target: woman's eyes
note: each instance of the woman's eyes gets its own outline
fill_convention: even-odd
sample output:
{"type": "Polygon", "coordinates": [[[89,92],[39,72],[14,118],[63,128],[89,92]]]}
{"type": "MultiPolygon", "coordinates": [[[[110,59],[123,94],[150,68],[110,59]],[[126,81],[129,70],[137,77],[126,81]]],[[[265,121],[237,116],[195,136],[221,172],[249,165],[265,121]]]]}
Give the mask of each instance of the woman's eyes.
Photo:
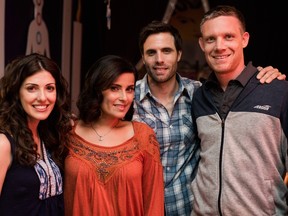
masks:
{"type": "MultiPolygon", "coordinates": [[[[119,86],[112,86],[109,88],[113,91],[117,91],[121,90],[121,87],[119,86]]],[[[125,91],[129,92],[133,92],[134,90],[134,86],[132,87],[128,87],[125,91]]]]}

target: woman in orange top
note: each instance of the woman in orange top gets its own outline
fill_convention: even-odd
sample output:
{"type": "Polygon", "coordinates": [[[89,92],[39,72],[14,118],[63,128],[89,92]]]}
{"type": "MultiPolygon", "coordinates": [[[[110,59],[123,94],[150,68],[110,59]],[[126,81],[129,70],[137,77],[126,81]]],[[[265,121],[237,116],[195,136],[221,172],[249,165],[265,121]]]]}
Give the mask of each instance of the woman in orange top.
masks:
{"type": "Polygon", "coordinates": [[[101,58],[92,66],[86,75],[84,86],[77,102],[77,106],[79,110],[79,119],[75,123],[69,146],[69,154],[65,162],[65,172],[64,195],[66,215],[88,216],[97,215],[102,216],[125,215],[146,215],[159,216],[164,215],[164,196],[163,173],[160,157],[159,146],[154,132],[147,124],[131,121],[133,113],[134,86],[137,78],[135,67],[123,58],[116,56],[109,55],[101,58]]]}

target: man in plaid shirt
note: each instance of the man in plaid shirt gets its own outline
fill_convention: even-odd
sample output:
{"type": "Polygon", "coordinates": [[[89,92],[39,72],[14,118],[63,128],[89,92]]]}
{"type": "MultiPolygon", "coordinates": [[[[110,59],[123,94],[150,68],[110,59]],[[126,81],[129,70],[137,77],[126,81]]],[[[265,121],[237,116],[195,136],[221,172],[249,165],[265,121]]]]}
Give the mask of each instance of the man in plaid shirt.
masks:
{"type": "Polygon", "coordinates": [[[198,149],[193,132],[193,124],[191,114],[191,104],[193,93],[202,84],[198,81],[193,81],[187,78],[182,77],[176,73],[177,68],[177,64],[181,57],[182,51],[182,40],[178,31],[171,25],[160,22],[154,21],[143,29],[140,35],[139,46],[147,72],[142,80],[137,81],[135,89],[135,100],[134,104],[135,112],[133,120],[144,122],[154,129],[159,143],[164,174],[165,190],[165,207],[166,215],[190,215],[191,210],[192,194],[190,187],[191,182],[194,177],[199,158],[198,149]]]}

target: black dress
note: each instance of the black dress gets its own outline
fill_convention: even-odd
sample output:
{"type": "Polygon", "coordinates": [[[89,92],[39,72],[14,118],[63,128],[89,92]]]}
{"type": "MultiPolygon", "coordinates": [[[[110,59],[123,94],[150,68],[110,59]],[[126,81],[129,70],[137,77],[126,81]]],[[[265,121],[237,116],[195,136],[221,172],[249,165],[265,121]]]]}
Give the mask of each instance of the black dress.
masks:
{"type": "MultiPolygon", "coordinates": [[[[62,188],[62,178],[60,175],[60,185],[59,182],[59,175],[56,177],[58,178],[57,189],[58,192],[51,195],[45,196],[40,199],[39,191],[43,191],[40,182],[41,178],[42,185],[47,182],[42,179],[36,171],[34,167],[26,167],[17,163],[13,160],[11,165],[6,174],[0,197],[0,215],[3,216],[60,216],[64,215],[64,204],[62,188]]],[[[15,150],[15,143],[13,138],[9,135],[5,134],[10,141],[12,154],[15,150]]],[[[45,172],[43,172],[42,177],[45,176],[45,172]]],[[[54,166],[55,169],[55,163],[54,166]]]]}

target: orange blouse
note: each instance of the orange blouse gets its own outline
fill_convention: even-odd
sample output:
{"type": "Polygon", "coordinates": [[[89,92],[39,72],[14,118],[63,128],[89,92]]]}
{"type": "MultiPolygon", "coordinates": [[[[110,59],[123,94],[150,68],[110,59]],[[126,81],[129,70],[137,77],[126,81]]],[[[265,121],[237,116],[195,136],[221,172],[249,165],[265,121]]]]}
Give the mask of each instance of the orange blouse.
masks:
{"type": "Polygon", "coordinates": [[[75,132],[75,127],[72,135],[71,142],[68,147],[69,153],[65,161],[65,175],[64,190],[65,212],[65,216],[115,216],[137,216],[145,215],[154,216],[160,216],[164,215],[164,196],[163,169],[161,164],[159,146],[154,132],[150,127],[143,123],[137,122],[133,122],[134,134],[132,138],[117,146],[113,147],[104,147],[90,143],[78,136],[75,132]]]}

